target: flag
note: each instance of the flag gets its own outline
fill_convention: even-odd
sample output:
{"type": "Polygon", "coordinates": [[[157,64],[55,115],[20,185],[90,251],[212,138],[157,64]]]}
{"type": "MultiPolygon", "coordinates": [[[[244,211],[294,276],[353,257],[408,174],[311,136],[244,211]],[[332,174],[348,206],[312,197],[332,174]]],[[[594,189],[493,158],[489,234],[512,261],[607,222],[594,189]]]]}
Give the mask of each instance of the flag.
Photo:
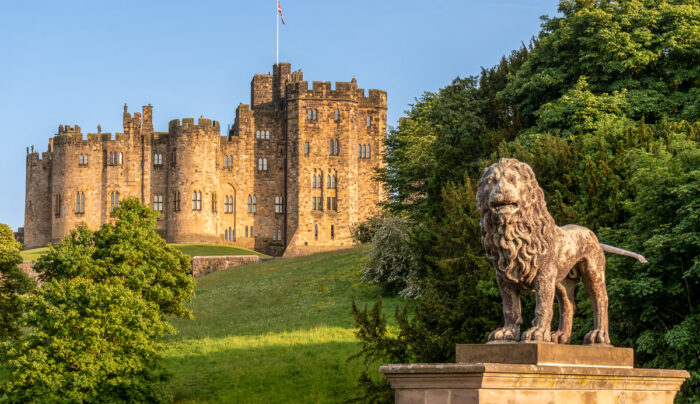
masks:
{"type": "Polygon", "coordinates": [[[277,5],[278,13],[279,13],[282,23],[286,25],[282,12],[280,3],[278,0],[277,5]]]}

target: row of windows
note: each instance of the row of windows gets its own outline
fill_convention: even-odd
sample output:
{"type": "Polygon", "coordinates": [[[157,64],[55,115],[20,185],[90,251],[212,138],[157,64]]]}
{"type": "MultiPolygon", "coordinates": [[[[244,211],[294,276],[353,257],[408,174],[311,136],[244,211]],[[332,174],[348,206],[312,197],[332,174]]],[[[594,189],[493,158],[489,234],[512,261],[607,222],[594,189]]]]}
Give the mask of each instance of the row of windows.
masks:
{"type": "MultiPolygon", "coordinates": [[[[315,109],[308,109],[307,112],[307,120],[313,121],[317,120],[318,111],[315,109]]],[[[334,120],[337,122],[341,121],[340,120],[340,113],[339,109],[335,109],[334,112],[334,120]]]]}
{"type": "Polygon", "coordinates": [[[232,227],[228,227],[225,231],[225,237],[224,237],[226,241],[236,241],[235,234],[235,229],[232,229],[232,227]]]}
{"type": "MultiPolygon", "coordinates": [[[[314,225],[314,239],[318,241],[319,229],[318,225],[314,225]]],[[[335,236],[334,225],[331,225],[330,228],[330,238],[333,239],[334,239],[335,236]]]]}
{"type": "Polygon", "coordinates": [[[270,139],[270,131],[268,130],[257,130],[255,135],[256,139],[270,139]]]}
{"type": "MultiPolygon", "coordinates": [[[[337,189],[337,176],[328,174],[326,177],[326,185],[328,189],[337,189]]],[[[322,174],[315,175],[315,173],[312,177],[312,188],[316,189],[316,188],[320,189],[323,188],[323,183],[322,185],[323,178],[322,174]]]]}
{"type": "Polygon", "coordinates": [[[122,152],[109,152],[109,157],[108,164],[111,165],[122,165],[123,163],[123,156],[122,152]]]}
{"type": "Polygon", "coordinates": [[[278,229],[279,230],[273,230],[272,233],[273,234],[272,237],[273,241],[282,241],[282,231],[278,229]]]}
{"type": "Polygon", "coordinates": [[[253,237],[253,226],[245,226],[245,237],[253,237]]]}
{"type": "Polygon", "coordinates": [[[363,158],[367,159],[371,158],[371,146],[366,144],[361,144],[363,145],[358,145],[358,158],[363,158]]]}
{"type": "MultiPolygon", "coordinates": [[[[326,197],[326,209],[330,211],[338,211],[337,204],[337,197],[326,197]]],[[[323,197],[312,197],[312,210],[323,210],[324,208],[323,201],[323,197]]]]}

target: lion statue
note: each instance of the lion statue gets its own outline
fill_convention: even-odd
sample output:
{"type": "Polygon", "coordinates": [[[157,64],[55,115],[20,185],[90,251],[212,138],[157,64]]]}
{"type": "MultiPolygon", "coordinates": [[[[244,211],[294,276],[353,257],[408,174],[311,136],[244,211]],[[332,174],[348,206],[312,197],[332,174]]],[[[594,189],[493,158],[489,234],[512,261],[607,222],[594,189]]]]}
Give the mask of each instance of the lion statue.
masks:
{"type": "Polygon", "coordinates": [[[536,297],[536,312],[532,327],[522,335],[522,342],[541,342],[568,343],[570,339],[575,305],[574,292],[578,278],[582,280],[590,296],[594,317],[594,329],[586,334],[583,343],[610,345],[608,330],[608,302],[605,279],[605,260],[604,251],[633,257],[642,262],[647,262],[641,255],[599,243],[595,234],[587,228],[576,225],[557,226],[547,209],[543,193],[530,166],[517,160],[504,158],[487,168],[480,180],[476,196],[482,234],[482,240],[488,259],[496,269],[497,281],[503,302],[504,326],[490,333],[489,344],[520,341],[521,311],[520,292],[524,290],[534,290],[536,297]],[[560,316],[559,329],[551,333],[554,296],[559,303],[560,316]]]}

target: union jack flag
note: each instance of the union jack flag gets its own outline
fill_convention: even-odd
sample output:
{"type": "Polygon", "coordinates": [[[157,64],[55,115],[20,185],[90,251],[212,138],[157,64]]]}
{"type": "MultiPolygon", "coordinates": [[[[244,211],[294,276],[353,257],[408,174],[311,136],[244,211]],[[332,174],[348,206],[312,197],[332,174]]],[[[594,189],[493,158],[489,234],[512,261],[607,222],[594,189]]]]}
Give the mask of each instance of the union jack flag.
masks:
{"type": "Polygon", "coordinates": [[[280,3],[278,0],[277,5],[278,13],[279,13],[282,23],[286,25],[282,12],[280,3]]]}

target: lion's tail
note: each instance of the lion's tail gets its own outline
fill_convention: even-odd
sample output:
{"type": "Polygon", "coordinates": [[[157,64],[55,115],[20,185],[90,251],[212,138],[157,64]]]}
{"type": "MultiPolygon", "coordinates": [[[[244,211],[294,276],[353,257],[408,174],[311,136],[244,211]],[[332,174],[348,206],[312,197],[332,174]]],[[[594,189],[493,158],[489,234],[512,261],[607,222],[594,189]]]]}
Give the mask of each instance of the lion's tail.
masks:
{"type": "Polygon", "coordinates": [[[645,257],[639,254],[626,250],[615,247],[601,243],[600,245],[605,252],[626,256],[631,257],[637,259],[641,263],[645,264],[648,262],[645,257]]]}

